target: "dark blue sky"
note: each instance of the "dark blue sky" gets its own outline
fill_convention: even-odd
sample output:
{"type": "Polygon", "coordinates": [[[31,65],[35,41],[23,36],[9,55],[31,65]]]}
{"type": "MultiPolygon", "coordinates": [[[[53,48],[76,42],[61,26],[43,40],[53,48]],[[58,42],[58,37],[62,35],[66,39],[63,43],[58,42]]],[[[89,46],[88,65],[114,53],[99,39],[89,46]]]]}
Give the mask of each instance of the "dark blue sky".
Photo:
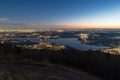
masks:
{"type": "Polygon", "coordinates": [[[15,23],[27,23],[45,25],[114,25],[118,23],[111,23],[113,19],[120,20],[120,0],[0,0],[0,24],[4,24],[15,23]],[[112,16],[114,17],[111,17],[112,16]],[[105,22],[102,22],[103,21],[105,22]]]}

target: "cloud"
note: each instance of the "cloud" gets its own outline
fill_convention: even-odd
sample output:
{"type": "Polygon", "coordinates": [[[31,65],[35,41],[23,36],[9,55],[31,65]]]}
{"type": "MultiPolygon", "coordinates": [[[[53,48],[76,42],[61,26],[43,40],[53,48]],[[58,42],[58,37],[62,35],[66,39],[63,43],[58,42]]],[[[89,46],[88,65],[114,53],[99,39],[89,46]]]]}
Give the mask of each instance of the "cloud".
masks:
{"type": "Polygon", "coordinates": [[[0,22],[8,21],[10,19],[6,18],[0,18],[0,22]]]}

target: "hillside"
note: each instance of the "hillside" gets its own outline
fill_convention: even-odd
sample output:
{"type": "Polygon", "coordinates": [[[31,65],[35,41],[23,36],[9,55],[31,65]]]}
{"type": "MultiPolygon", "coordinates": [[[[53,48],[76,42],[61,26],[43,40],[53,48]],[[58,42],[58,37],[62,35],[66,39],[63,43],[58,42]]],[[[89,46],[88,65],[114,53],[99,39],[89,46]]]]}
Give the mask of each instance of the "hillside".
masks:
{"type": "MultiPolygon", "coordinates": [[[[69,52],[68,48],[67,48],[60,50],[57,51],[52,49],[53,50],[46,48],[48,49],[44,49],[40,50],[23,48],[23,49],[12,45],[8,45],[2,44],[0,46],[0,80],[100,80],[97,78],[93,77],[93,75],[87,73],[81,70],[82,71],[78,71],[73,68],[70,68],[68,65],[64,64],[64,58],[65,58],[63,54],[70,53],[71,51],[69,52]],[[55,59],[55,61],[53,60],[51,59],[55,59]],[[60,60],[60,61],[57,60],[61,59],[60,60]]],[[[73,50],[72,52],[77,53],[75,52],[78,52],[73,50]]]]}
{"type": "MultiPolygon", "coordinates": [[[[120,74],[120,56],[118,55],[113,55],[104,53],[104,52],[88,50],[90,51],[79,51],[71,48],[67,48],[56,50],[50,49],[48,48],[38,49],[20,48],[15,46],[2,44],[0,47],[0,64],[21,65],[37,66],[40,67],[44,65],[48,67],[51,67],[57,69],[61,69],[65,70],[65,71],[69,69],[70,71],[75,72],[85,73],[87,75],[101,78],[105,80],[120,80],[119,76],[120,74]]],[[[74,78],[73,80],[75,80],[74,78]]]]}
{"type": "Polygon", "coordinates": [[[38,66],[40,67],[36,66],[24,65],[12,65],[8,64],[10,65],[6,64],[8,65],[1,65],[0,68],[0,80],[99,80],[97,79],[96,79],[87,75],[86,75],[82,73],[77,73],[69,71],[58,69],[50,67],[40,66],[42,67],[38,66]]]}

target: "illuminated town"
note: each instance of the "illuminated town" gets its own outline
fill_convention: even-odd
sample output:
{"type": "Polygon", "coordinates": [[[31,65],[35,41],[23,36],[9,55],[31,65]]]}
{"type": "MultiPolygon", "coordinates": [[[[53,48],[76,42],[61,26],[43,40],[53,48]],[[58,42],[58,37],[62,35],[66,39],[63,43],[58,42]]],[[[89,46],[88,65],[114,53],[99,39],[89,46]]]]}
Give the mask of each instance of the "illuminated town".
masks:
{"type": "MultiPolygon", "coordinates": [[[[24,47],[29,45],[31,46],[33,45],[35,50],[35,44],[39,44],[39,42],[41,46],[42,42],[47,42],[44,40],[51,39],[57,39],[55,40],[62,38],[76,38],[81,41],[81,44],[84,44],[98,46],[106,46],[106,48],[103,47],[103,49],[91,48],[93,50],[101,50],[103,52],[112,54],[116,55],[120,54],[119,40],[120,39],[115,37],[119,37],[119,30],[115,30],[117,29],[111,31],[111,29],[105,29],[101,30],[95,29],[91,30],[93,29],[81,29],[83,30],[79,29],[80,30],[76,29],[73,30],[69,29],[49,29],[49,31],[44,29],[44,30],[27,29],[21,30],[23,29],[10,29],[12,30],[3,29],[2,31],[1,29],[0,39],[1,43],[7,44],[11,44],[12,46],[12,44],[17,45],[20,47],[21,47],[25,46],[24,47]],[[37,41],[32,41],[33,37],[35,39],[37,39],[37,41]],[[111,35],[109,36],[103,36],[105,35],[111,35]],[[108,40],[108,42],[103,42],[107,40],[108,40]],[[114,40],[115,40],[117,41],[113,43],[114,40]],[[103,37],[103,41],[102,39],[101,37],[103,37]],[[101,34],[105,33],[104,34],[104,35],[101,34]],[[116,35],[113,35],[114,34],[116,35]]],[[[46,44],[43,45],[49,46],[50,46],[50,45],[46,43],[46,44]]],[[[56,51],[58,47],[56,45],[56,48],[54,47],[56,51]]],[[[60,44],[58,45],[64,46],[66,45],[60,44]]],[[[37,46],[36,49],[38,48],[37,46]]],[[[52,43],[54,43],[53,41],[52,43]]]]}

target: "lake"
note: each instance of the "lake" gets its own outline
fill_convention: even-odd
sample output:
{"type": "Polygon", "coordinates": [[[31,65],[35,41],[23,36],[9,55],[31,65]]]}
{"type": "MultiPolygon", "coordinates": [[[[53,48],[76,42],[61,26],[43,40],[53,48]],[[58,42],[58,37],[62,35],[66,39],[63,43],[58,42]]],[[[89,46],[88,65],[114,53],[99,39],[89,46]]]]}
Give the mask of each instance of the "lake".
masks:
{"type": "Polygon", "coordinates": [[[83,44],[77,39],[79,38],[66,38],[52,39],[44,39],[40,40],[39,38],[19,38],[20,40],[25,39],[29,40],[33,42],[41,42],[39,41],[47,42],[56,43],[54,44],[67,46],[80,50],[87,50],[94,49],[96,50],[108,48],[110,47],[102,46],[97,46],[85,44],[83,44]]]}

